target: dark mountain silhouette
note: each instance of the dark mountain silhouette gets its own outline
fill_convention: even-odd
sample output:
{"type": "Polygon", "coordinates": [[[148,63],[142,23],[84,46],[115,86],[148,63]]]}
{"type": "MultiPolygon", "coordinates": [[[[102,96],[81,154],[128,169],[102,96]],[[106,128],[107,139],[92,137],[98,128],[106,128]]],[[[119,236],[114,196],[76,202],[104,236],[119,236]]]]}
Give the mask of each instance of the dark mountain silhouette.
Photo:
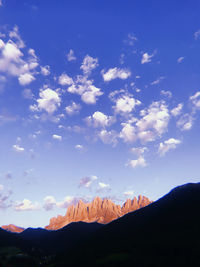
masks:
{"type": "Polygon", "coordinates": [[[57,231],[50,231],[43,229],[28,229],[18,234],[10,233],[3,230],[0,231],[0,245],[3,246],[2,244],[19,246],[30,253],[34,250],[39,252],[44,255],[55,255],[51,260],[51,266],[137,266],[191,266],[200,265],[200,259],[199,255],[200,247],[200,183],[196,184],[188,184],[175,188],[162,198],[155,202],[145,207],[129,213],[105,225],[94,223],[86,223],[84,222],[72,223],[57,231]]]}

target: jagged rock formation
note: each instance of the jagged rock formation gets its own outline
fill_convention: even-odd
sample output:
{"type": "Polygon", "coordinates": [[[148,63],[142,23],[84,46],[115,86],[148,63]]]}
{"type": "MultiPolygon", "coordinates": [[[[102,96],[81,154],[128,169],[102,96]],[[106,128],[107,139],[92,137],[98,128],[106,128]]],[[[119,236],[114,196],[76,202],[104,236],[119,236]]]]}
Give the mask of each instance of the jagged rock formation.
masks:
{"type": "Polygon", "coordinates": [[[15,226],[14,224],[10,224],[8,225],[4,225],[0,227],[3,228],[3,229],[8,231],[11,232],[20,233],[24,231],[25,229],[21,227],[15,226]]]}
{"type": "Polygon", "coordinates": [[[50,224],[44,228],[51,230],[56,230],[61,228],[72,222],[84,221],[85,222],[96,222],[104,224],[108,223],[130,212],[134,211],[138,209],[146,206],[152,202],[147,197],[139,195],[138,200],[135,196],[134,200],[128,199],[126,201],[122,206],[114,204],[111,200],[107,199],[102,200],[100,197],[96,197],[91,203],[84,203],[81,199],[76,206],[70,206],[67,210],[66,215],[63,216],[59,215],[50,219],[50,224]]]}

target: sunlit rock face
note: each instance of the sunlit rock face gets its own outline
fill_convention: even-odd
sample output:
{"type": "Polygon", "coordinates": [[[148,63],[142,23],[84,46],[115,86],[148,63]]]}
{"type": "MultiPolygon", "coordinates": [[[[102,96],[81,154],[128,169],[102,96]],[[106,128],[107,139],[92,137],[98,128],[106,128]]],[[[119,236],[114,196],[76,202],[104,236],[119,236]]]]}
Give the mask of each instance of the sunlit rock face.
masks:
{"type": "Polygon", "coordinates": [[[146,206],[152,202],[146,197],[140,195],[137,200],[136,196],[133,200],[127,198],[126,202],[122,206],[114,204],[111,200],[107,199],[103,199],[103,200],[99,197],[94,198],[94,200],[90,203],[84,203],[81,199],[76,206],[70,206],[67,210],[66,215],[63,216],[59,215],[50,219],[50,224],[44,228],[51,230],[56,230],[61,228],[72,222],[84,221],[85,222],[96,222],[104,224],[108,223],[130,212],[134,211],[138,209],[146,206]]]}
{"type": "Polygon", "coordinates": [[[21,227],[16,226],[12,224],[8,224],[10,225],[4,225],[0,227],[3,228],[5,230],[10,231],[8,232],[13,232],[20,233],[24,231],[25,229],[21,227]]]}

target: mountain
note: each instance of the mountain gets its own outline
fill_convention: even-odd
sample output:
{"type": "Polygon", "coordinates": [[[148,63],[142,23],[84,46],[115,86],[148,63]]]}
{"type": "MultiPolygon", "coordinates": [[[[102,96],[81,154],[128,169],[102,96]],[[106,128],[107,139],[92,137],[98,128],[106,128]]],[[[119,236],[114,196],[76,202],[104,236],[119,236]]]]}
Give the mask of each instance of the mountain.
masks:
{"type": "Polygon", "coordinates": [[[2,225],[1,228],[10,232],[20,233],[24,231],[26,229],[21,227],[15,226],[14,224],[10,224],[8,225],[2,225]]]}
{"type": "Polygon", "coordinates": [[[90,203],[84,203],[81,199],[76,206],[70,206],[67,210],[66,215],[63,216],[59,215],[50,219],[50,224],[44,228],[51,230],[56,230],[61,228],[67,225],[72,222],[76,222],[80,221],[87,222],[97,222],[102,224],[106,224],[120,217],[129,212],[131,212],[148,205],[153,202],[146,197],[139,195],[138,200],[135,196],[134,200],[128,199],[126,201],[122,206],[114,204],[111,200],[107,199],[103,199],[103,200],[99,197],[94,198],[94,200],[90,203]]]}

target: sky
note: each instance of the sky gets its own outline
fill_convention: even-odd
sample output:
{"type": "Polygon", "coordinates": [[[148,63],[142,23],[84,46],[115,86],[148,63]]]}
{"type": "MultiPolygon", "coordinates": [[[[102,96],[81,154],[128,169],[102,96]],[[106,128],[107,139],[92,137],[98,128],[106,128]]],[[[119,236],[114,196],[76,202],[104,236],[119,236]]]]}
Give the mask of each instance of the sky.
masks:
{"type": "Polygon", "coordinates": [[[199,182],[200,174],[200,133],[200,19],[199,14],[200,2],[195,0],[189,1],[182,0],[172,1],[111,0],[107,1],[87,0],[83,1],[45,0],[0,0],[0,225],[13,223],[25,227],[35,227],[48,225],[50,218],[59,214],[64,215],[69,205],[76,204],[80,199],[89,203],[96,196],[108,198],[121,205],[126,199],[142,194],[155,201],[176,186],[190,182],[199,182]]]}

